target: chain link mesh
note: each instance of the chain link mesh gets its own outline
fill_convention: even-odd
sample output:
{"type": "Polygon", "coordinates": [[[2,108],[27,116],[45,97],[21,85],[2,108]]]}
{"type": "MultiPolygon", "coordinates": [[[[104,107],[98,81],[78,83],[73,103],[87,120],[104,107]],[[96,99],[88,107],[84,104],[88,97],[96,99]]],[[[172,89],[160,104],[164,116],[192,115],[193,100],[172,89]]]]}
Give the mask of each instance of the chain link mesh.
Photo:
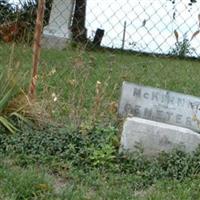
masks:
{"type": "MultiPolygon", "coordinates": [[[[95,37],[100,40],[101,46],[113,49],[121,49],[154,54],[171,54],[176,55],[198,57],[200,53],[199,31],[200,25],[200,16],[199,11],[200,5],[200,1],[182,0],[152,0],[148,1],[144,0],[137,1],[125,0],[76,0],[48,0],[46,3],[44,26],[43,36],[44,34],[43,45],[45,47],[65,48],[67,42],[72,40],[85,42],[94,43],[95,37]]],[[[14,4],[9,7],[9,2],[2,0],[0,6],[1,23],[0,30],[1,37],[5,40],[13,40],[9,35],[17,36],[22,35],[22,31],[26,28],[33,30],[36,16],[37,1],[32,0],[24,1],[9,1],[14,4]]]]}

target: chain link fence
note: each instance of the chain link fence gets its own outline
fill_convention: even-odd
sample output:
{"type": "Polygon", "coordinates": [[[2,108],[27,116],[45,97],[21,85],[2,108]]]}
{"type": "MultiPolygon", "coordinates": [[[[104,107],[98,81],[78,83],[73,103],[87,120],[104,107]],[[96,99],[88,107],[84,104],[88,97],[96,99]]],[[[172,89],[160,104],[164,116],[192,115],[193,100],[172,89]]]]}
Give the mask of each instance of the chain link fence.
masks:
{"type": "Polygon", "coordinates": [[[64,48],[66,38],[69,42],[72,39],[76,41],[81,41],[95,44],[104,47],[114,49],[119,49],[156,54],[170,54],[180,56],[185,56],[198,57],[200,53],[199,31],[200,25],[200,16],[199,11],[200,5],[200,1],[184,0],[152,0],[148,1],[144,0],[139,1],[123,0],[108,0],[94,0],[76,1],[70,0],[66,1],[58,0],[53,2],[51,9],[49,23],[44,29],[44,37],[49,38],[44,42],[44,46],[49,47],[56,47],[64,48]],[[58,37],[58,40],[48,39],[53,37],[58,37]]]}
{"type": "MultiPolygon", "coordinates": [[[[198,61],[175,60],[171,59],[166,60],[156,56],[157,54],[182,57],[193,57],[198,58],[200,54],[200,1],[188,0],[142,0],[138,1],[126,0],[46,0],[45,14],[43,24],[42,39],[41,43],[42,47],[41,57],[39,61],[38,83],[37,87],[38,93],[46,102],[45,108],[50,110],[52,115],[57,118],[64,116],[70,121],[80,125],[81,118],[91,116],[95,119],[98,115],[103,118],[116,116],[117,105],[119,98],[121,85],[124,80],[141,84],[153,86],[200,96],[200,81],[199,76],[200,70],[198,61]],[[152,55],[147,57],[143,53],[152,55]]],[[[12,60],[15,64],[18,60],[22,70],[32,69],[32,48],[38,1],[33,0],[9,1],[1,1],[0,2],[0,67],[9,64],[10,54],[14,55],[12,60]],[[11,41],[17,41],[16,49],[12,52],[11,41]]]]}
{"type": "Polygon", "coordinates": [[[166,0],[153,0],[148,1],[144,0],[138,1],[132,1],[128,0],[120,1],[91,1],[93,0],[87,2],[86,27],[88,31],[88,37],[92,39],[96,28],[99,27],[105,30],[105,35],[101,45],[112,48],[116,48],[141,52],[164,54],[172,54],[184,56],[198,56],[200,52],[199,45],[199,29],[200,17],[199,13],[200,3],[199,1],[181,0],[176,0],[172,1],[166,0]]]}
{"type": "MultiPolygon", "coordinates": [[[[185,56],[198,57],[200,53],[199,28],[200,30],[200,2],[195,0],[142,0],[138,1],[124,0],[53,0],[48,0],[46,3],[43,37],[43,46],[49,48],[57,48],[62,49],[67,46],[67,42],[74,41],[80,41],[86,44],[90,43],[107,48],[128,50],[136,52],[142,52],[154,54],[171,54],[181,56],[185,56]]],[[[0,30],[1,37],[5,40],[11,40],[8,35],[14,34],[19,36],[25,28],[33,29],[36,16],[37,1],[33,0],[16,1],[6,1],[2,0],[0,6],[1,13],[0,20],[1,25],[0,30]],[[15,28],[13,28],[13,20],[15,23],[15,28]],[[9,22],[11,27],[10,31],[8,26],[9,22]],[[12,3],[11,7],[7,3],[12,3]],[[16,25],[16,20],[19,23],[16,25]],[[6,31],[7,36],[4,35],[6,31]]]]}

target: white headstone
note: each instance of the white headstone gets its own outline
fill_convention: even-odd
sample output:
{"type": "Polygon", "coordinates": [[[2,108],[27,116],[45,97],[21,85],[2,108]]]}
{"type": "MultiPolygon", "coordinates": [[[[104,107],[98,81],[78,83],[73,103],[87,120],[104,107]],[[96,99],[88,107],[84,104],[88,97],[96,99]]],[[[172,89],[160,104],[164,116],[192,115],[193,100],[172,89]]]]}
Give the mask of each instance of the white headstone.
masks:
{"type": "Polygon", "coordinates": [[[189,129],[184,128],[172,125],[162,123],[148,120],[140,118],[132,117],[134,118],[127,118],[124,124],[123,129],[121,140],[121,146],[120,151],[124,151],[133,152],[137,150],[137,146],[142,147],[144,155],[151,156],[155,155],[162,152],[169,152],[174,149],[178,149],[187,152],[191,152],[195,150],[200,143],[200,134],[197,133],[189,129]]]}
{"type": "Polygon", "coordinates": [[[74,4],[74,0],[54,0],[52,6],[51,12],[50,15],[49,23],[45,28],[44,26],[42,42],[42,47],[47,48],[53,48],[62,49],[66,47],[67,40],[71,39],[71,33],[70,29],[74,4]]]}
{"type": "Polygon", "coordinates": [[[165,90],[149,87],[147,87],[131,83],[124,82],[122,87],[122,91],[119,108],[119,114],[124,117],[129,116],[134,116],[154,121],[163,122],[169,124],[177,125],[177,126],[189,128],[195,131],[200,132],[200,98],[192,96],[165,90]]]}

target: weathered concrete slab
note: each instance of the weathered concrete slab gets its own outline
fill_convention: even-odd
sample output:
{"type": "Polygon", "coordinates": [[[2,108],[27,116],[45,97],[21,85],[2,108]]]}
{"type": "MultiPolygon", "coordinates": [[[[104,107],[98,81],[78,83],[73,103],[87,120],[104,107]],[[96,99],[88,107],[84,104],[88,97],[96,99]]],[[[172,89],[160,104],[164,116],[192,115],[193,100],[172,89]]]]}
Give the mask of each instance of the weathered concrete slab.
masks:
{"type": "Polygon", "coordinates": [[[121,140],[121,151],[125,150],[131,152],[137,150],[136,146],[139,144],[141,145],[144,151],[144,154],[150,156],[155,155],[163,151],[168,152],[175,148],[177,148],[187,152],[192,152],[197,148],[200,143],[200,134],[197,133],[189,129],[184,128],[172,125],[162,123],[148,120],[140,118],[132,117],[134,118],[127,118],[124,124],[123,129],[121,140]]]}
{"type": "Polygon", "coordinates": [[[71,34],[70,25],[71,27],[72,14],[75,0],[54,0],[52,6],[51,12],[50,15],[49,23],[46,27],[45,26],[43,31],[42,46],[44,48],[51,48],[62,49],[66,47],[67,41],[67,40],[71,39],[71,34]]]}
{"type": "Polygon", "coordinates": [[[42,36],[41,46],[44,48],[49,49],[54,49],[61,50],[67,47],[67,43],[70,41],[66,38],[62,37],[58,37],[51,35],[46,35],[48,34],[42,36]]]}
{"type": "Polygon", "coordinates": [[[200,132],[200,98],[192,96],[165,90],[133,84],[133,83],[124,82],[122,87],[122,91],[120,103],[119,108],[119,114],[124,117],[129,116],[134,116],[155,121],[162,122],[179,126],[189,128],[195,131],[200,132]]]}

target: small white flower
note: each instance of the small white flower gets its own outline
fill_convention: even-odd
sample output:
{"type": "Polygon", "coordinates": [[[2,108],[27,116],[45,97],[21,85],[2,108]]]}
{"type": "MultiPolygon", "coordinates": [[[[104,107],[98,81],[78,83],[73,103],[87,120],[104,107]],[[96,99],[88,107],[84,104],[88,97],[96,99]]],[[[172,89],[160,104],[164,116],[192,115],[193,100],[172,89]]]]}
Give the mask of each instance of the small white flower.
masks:
{"type": "Polygon", "coordinates": [[[49,72],[49,75],[52,75],[56,73],[56,69],[55,68],[53,69],[49,72]]]}
{"type": "Polygon", "coordinates": [[[99,81],[96,82],[97,85],[101,85],[101,82],[99,81]]]}
{"type": "Polygon", "coordinates": [[[53,101],[56,102],[57,101],[57,97],[54,97],[53,101]]]}
{"type": "Polygon", "coordinates": [[[55,93],[52,93],[52,97],[54,102],[56,102],[58,99],[55,93]]]}

